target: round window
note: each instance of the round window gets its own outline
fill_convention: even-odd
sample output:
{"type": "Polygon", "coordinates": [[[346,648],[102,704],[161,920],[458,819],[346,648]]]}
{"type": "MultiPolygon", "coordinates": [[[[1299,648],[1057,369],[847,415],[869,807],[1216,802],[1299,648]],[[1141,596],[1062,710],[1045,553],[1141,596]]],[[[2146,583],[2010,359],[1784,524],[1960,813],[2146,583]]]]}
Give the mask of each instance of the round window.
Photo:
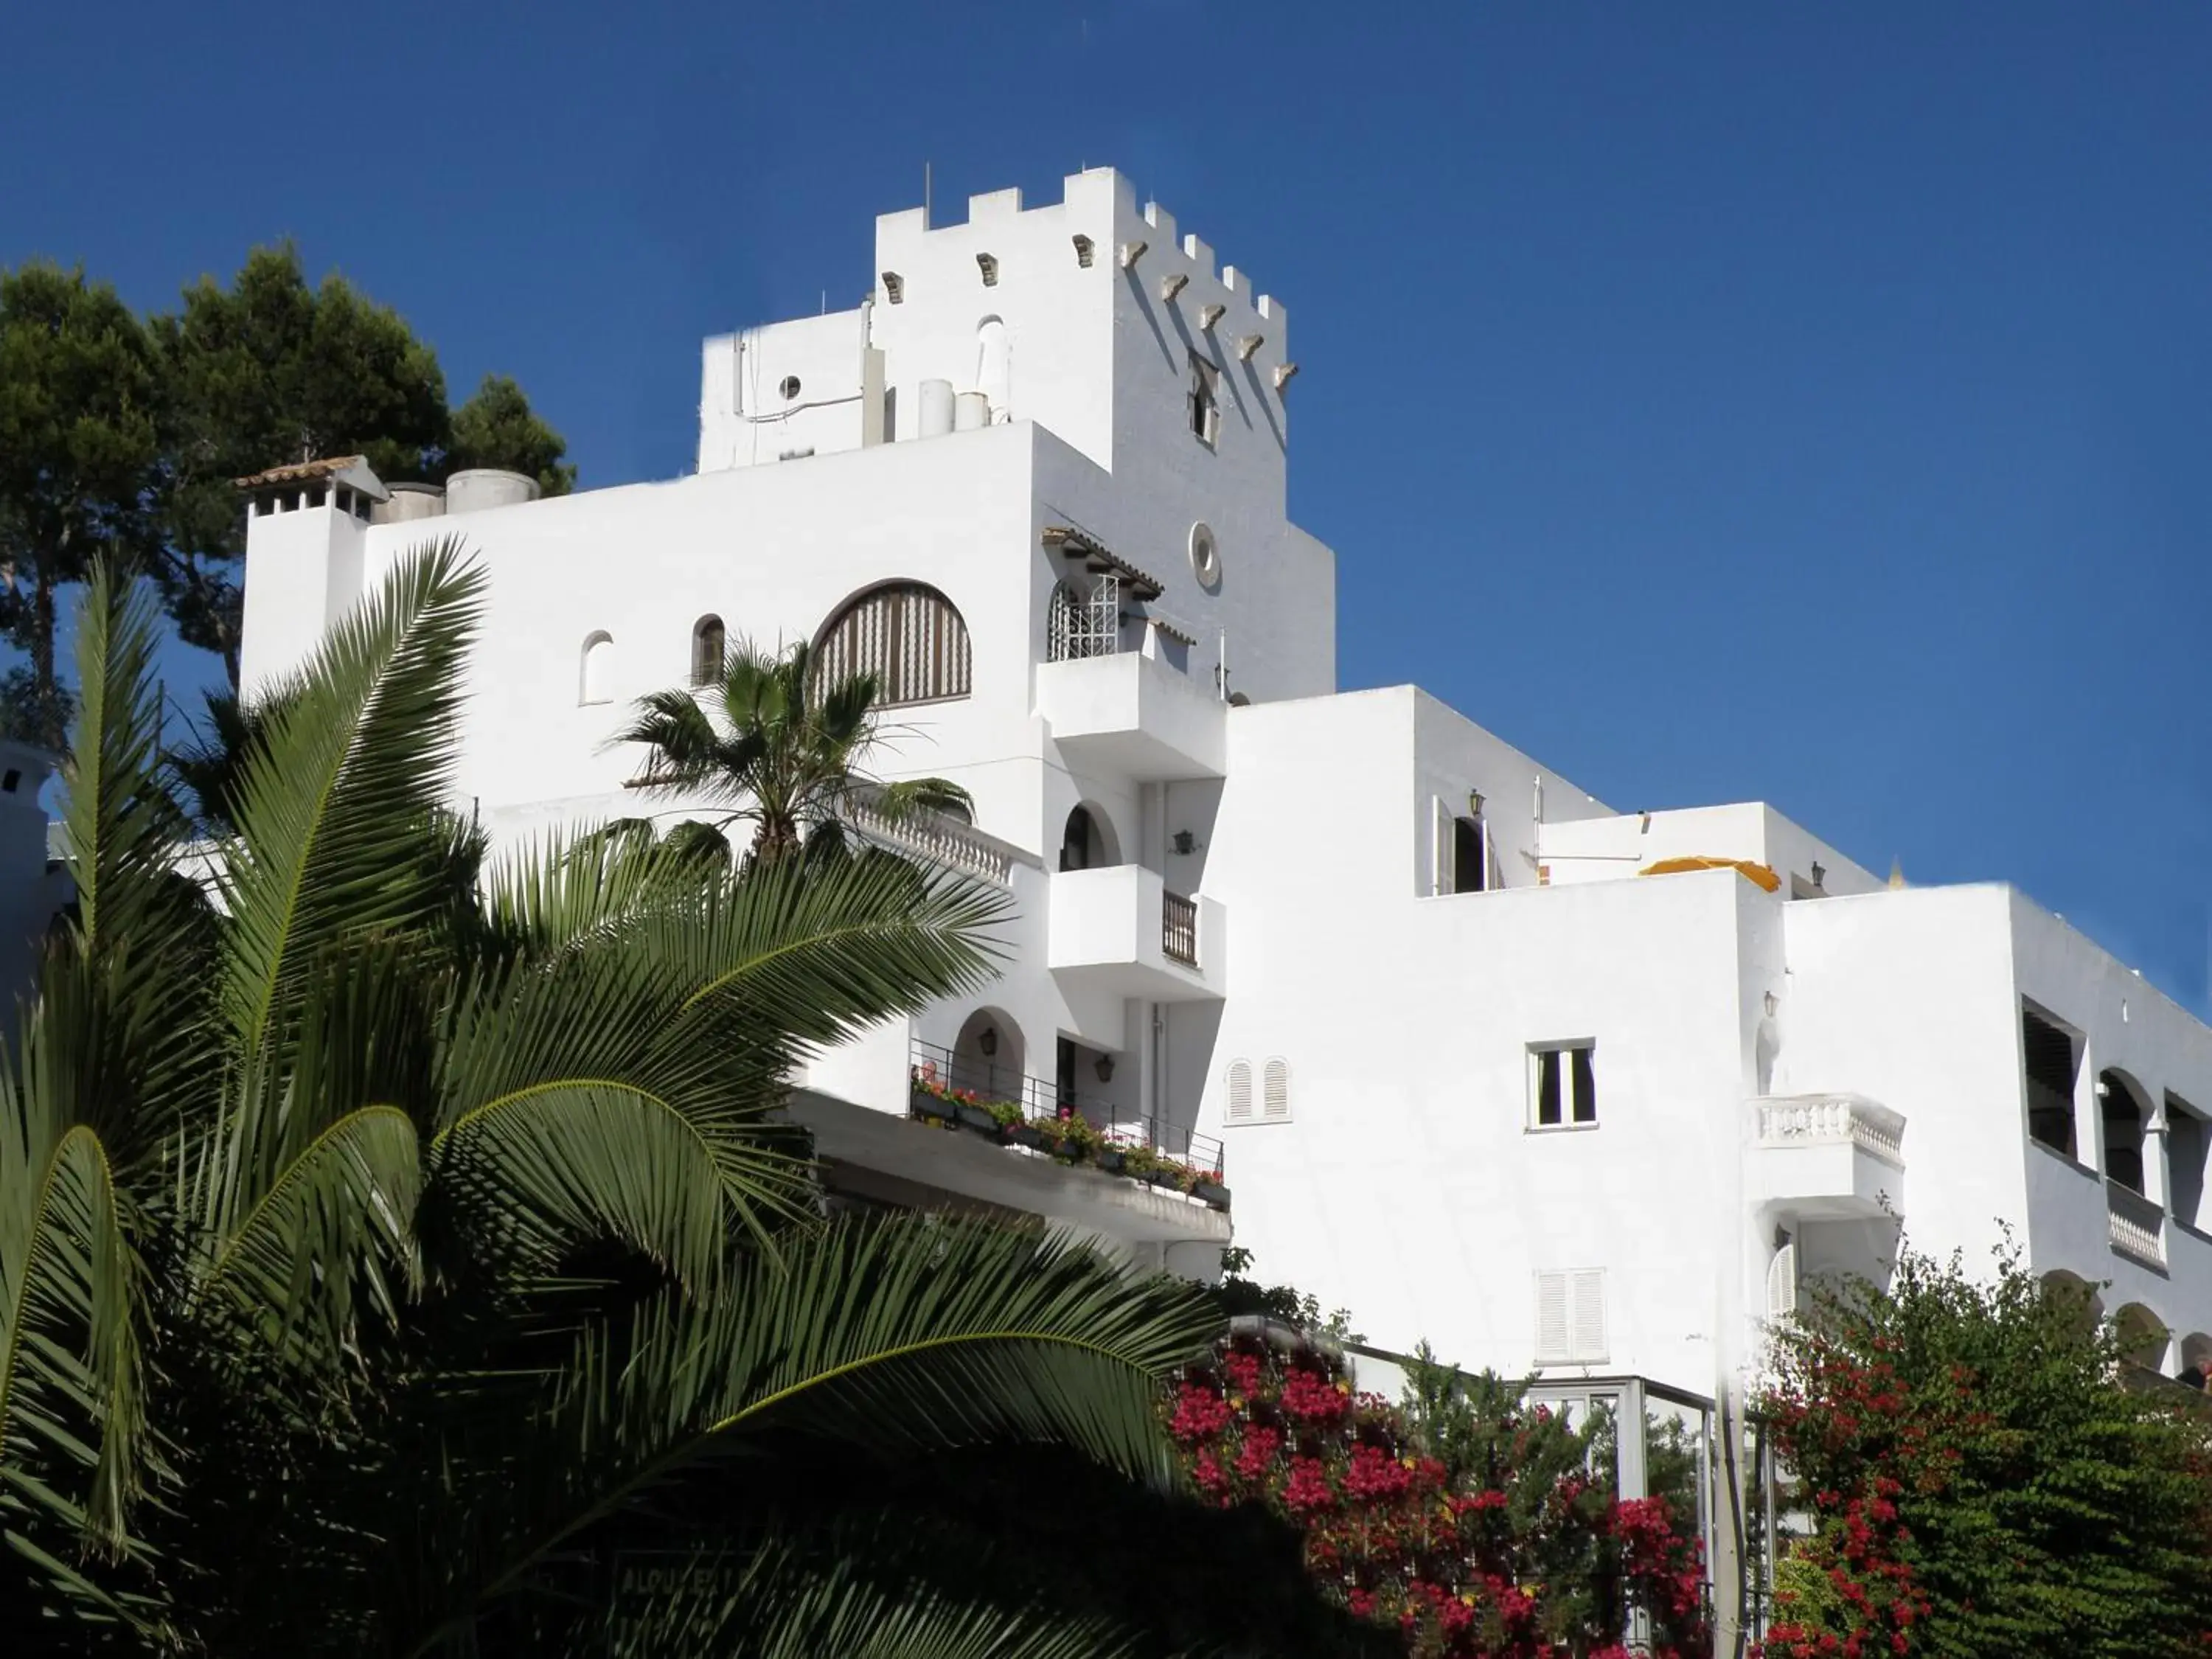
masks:
{"type": "Polygon", "coordinates": [[[1194,572],[1201,586],[1211,592],[1218,587],[1221,578],[1220,557],[1215,536],[1210,526],[1201,521],[1193,525],[1189,538],[1189,557],[1194,572]]]}
{"type": "Polygon", "coordinates": [[[796,400],[801,390],[801,380],[795,375],[787,375],[781,381],[780,390],[786,401],[796,400]]]}

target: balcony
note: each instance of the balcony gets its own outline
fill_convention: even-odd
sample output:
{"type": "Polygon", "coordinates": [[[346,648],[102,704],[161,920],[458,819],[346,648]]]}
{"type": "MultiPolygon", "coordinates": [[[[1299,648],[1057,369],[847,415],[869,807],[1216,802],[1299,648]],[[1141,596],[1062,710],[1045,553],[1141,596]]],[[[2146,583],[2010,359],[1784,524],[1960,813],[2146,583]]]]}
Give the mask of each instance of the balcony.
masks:
{"type": "Polygon", "coordinates": [[[1008,1152],[1122,1178],[1161,1193],[1171,1193],[1225,1213],[1231,1200],[1224,1181],[1221,1141],[1182,1129],[1128,1106],[1032,1076],[993,1080],[984,1069],[963,1063],[952,1050],[916,1040],[911,1046],[910,1116],[927,1122],[967,1132],[1008,1152]]]}
{"type": "Polygon", "coordinates": [[[1111,772],[1145,782],[1222,777],[1226,772],[1225,705],[1211,690],[1160,658],[1133,650],[1041,664],[1037,670],[1037,706],[1053,739],[1070,763],[1082,769],[1111,772]]]}
{"type": "Polygon", "coordinates": [[[2108,1238],[2112,1250],[2140,1264],[2164,1273],[2167,1266],[2164,1225],[2166,1218],[2161,1206],[2117,1181],[2106,1180],[2108,1238]]]}
{"type": "Polygon", "coordinates": [[[1902,1212],[1904,1116],[1860,1096],[1832,1094],[1760,1097],[1752,1101],[1754,1142],[1747,1162],[1747,1189],[1753,1202],[1769,1205],[1802,1219],[1869,1218],[1902,1212]]]}
{"type": "Polygon", "coordinates": [[[1048,878],[1047,964],[1067,986],[1115,997],[1167,1002],[1216,1000],[1225,994],[1224,911],[1217,902],[1171,893],[1160,874],[1132,864],[1058,872],[1048,878]]]}

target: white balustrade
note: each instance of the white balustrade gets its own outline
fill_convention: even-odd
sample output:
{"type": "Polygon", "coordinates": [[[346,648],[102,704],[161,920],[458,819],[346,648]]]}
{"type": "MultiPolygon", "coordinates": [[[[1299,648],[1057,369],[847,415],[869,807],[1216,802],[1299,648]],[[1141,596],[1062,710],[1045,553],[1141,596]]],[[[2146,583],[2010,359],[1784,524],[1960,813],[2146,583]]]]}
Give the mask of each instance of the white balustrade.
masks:
{"type": "Polygon", "coordinates": [[[866,837],[1000,885],[1011,884],[1012,851],[989,838],[933,812],[921,812],[894,817],[884,813],[872,800],[857,797],[848,802],[844,816],[854,830],[866,837]]]}
{"type": "Polygon", "coordinates": [[[2107,1181],[2109,1241],[2115,1249],[2146,1264],[2160,1267],[2166,1266],[2162,1212],[2159,1205],[2129,1188],[2107,1181]]]}
{"type": "Polygon", "coordinates": [[[1783,1146],[1827,1144],[1851,1144],[1888,1162],[1902,1165],[1903,1115],[1870,1101],[1850,1095],[1764,1097],[1758,1102],[1758,1137],[1761,1146],[1783,1146]]]}

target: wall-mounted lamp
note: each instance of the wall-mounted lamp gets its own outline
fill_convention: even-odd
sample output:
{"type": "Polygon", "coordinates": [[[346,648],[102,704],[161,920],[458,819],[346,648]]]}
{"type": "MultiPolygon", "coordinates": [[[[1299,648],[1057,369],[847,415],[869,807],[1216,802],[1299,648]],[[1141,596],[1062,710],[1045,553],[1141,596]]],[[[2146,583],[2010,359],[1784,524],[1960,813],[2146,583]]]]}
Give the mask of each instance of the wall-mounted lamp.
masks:
{"type": "Polygon", "coordinates": [[[999,263],[995,256],[988,252],[978,252],[975,256],[984,285],[988,287],[997,285],[999,272],[999,263]]]}
{"type": "Polygon", "coordinates": [[[1094,244],[1091,237],[1076,233],[1072,240],[1080,268],[1091,268],[1094,261],[1094,244]]]}
{"type": "Polygon", "coordinates": [[[1172,272],[1161,276],[1159,286],[1159,295],[1162,302],[1172,302],[1189,281],[1188,273],[1172,272]]]}
{"type": "Polygon", "coordinates": [[[978,1038],[978,1048],[986,1058],[996,1055],[999,1047],[999,1036],[994,1026],[987,1026],[978,1038]]]}
{"type": "Polygon", "coordinates": [[[1825,869],[1820,862],[1814,861],[1810,866],[1810,876],[1811,884],[1816,889],[1822,888],[1825,879],[1825,869]]]}
{"type": "Polygon", "coordinates": [[[1139,240],[1121,244],[1119,253],[1119,264],[1123,270],[1133,270],[1148,249],[1148,242],[1139,240]]]}
{"type": "Polygon", "coordinates": [[[1189,855],[1196,850],[1197,845],[1193,832],[1184,830],[1175,832],[1170,839],[1173,851],[1179,855],[1189,855]]]}
{"type": "Polygon", "coordinates": [[[1115,1063],[1110,1054],[1101,1054],[1096,1060],[1094,1069],[1100,1084],[1110,1083],[1115,1063]]]}
{"type": "Polygon", "coordinates": [[[1485,800],[1483,793],[1478,789],[1470,787],[1468,797],[1468,807],[1470,817],[1480,817],[1485,800]]]}

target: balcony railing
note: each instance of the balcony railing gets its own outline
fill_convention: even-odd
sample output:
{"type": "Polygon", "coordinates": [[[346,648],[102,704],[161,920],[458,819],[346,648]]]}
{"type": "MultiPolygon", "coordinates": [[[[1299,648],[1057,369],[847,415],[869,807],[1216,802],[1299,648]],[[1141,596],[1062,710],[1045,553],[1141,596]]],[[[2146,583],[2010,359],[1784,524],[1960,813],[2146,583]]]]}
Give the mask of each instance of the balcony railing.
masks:
{"type": "Polygon", "coordinates": [[[2164,1215],[2160,1205],[2119,1182],[2106,1180],[2109,1236],[2112,1247],[2122,1254],[2153,1267],[2163,1269],[2166,1264],[2163,1230],[2164,1215]]]}
{"type": "MultiPolygon", "coordinates": [[[[1188,1191],[1181,1182],[1182,1170],[1164,1168],[1155,1174],[1137,1169],[1121,1170],[1122,1160],[1111,1153],[1141,1147],[1216,1183],[1223,1165],[1223,1146],[1217,1138],[1198,1134],[1124,1104],[979,1060],[959,1055],[942,1046],[915,1040],[911,1045],[911,1062],[917,1090],[939,1087],[956,1096],[973,1096],[976,1108],[1018,1106],[1021,1123],[1048,1124],[1076,1115],[1097,1131],[1101,1148],[1110,1156],[1098,1160],[1101,1167],[1156,1184],[1188,1191]]],[[[1010,1131],[1016,1126],[1009,1121],[998,1127],[1010,1131]]],[[[1227,1206],[1224,1194],[1217,1207],[1227,1206]]]]}
{"type": "Polygon", "coordinates": [[[847,802],[843,816],[854,830],[866,838],[1000,885],[1010,884],[1012,858],[1010,849],[970,829],[933,811],[887,816],[866,796],[854,796],[847,802]]]}
{"type": "Polygon", "coordinates": [[[1195,900],[1168,890],[1163,890],[1162,948],[1166,957],[1194,968],[1198,965],[1197,908],[1195,900]]]}
{"type": "Polygon", "coordinates": [[[1761,1146],[1781,1146],[1827,1144],[1850,1144],[1901,1167],[1903,1162],[1901,1144],[1905,1124],[1903,1115],[1872,1102],[1848,1095],[1766,1098],[1758,1103],[1758,1134],[1761,1146]]]}

